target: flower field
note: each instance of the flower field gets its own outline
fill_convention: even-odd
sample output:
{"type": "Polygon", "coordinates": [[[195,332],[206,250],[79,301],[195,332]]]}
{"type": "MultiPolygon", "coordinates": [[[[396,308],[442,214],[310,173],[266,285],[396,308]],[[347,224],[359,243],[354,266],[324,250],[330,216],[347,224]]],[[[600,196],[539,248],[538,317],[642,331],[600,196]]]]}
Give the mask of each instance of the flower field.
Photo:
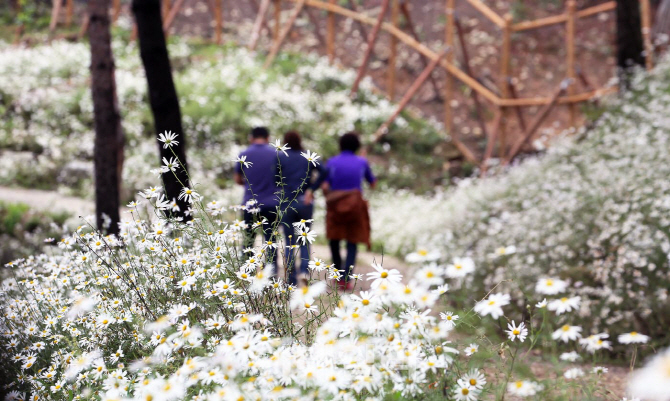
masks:
{"type": "MultiPolygon", "coordinates": [[[[337,151],[337,136],[348,130],[357,129],[371,135],[393,111],[395,106],[373,92],[369,80],[363,80],[361,95],[353,102],[347,92],[356,74],[352,71],[335,69],[319,58],[282,55],[271,70],[262,70],[262,60],[242,48],[215,49],[178,41],[169,46],[182,108],[184,129],[189,139],[189,165],[194,179],[212,191],[229,187],[232,174],[232,159],[246,143],[249,130],[259,124],[267,125],[275,137],[280,137],[288,129],[298,130],[305,136],[306,144],[330,156],[337,151]]],[[[49,45],[21,49],[0,43],[0,148],[3,152],[0,184],[59,190],[66,194],[90,197],[93,142],[93,107],[88,85],[90,56],[87,44],[55,41],[49,45]]],[[[118,97],[126,139],[124,174],[125,198],[130,201],[132,194],[149,185],[152,179],[146,173],[155,158],[156,145],[154,135],[147,135],[152,122],[146,98],[146,82],[136,46],[119,40],[114,45],[118,97]]],[[[437,125],[403,114],[392,127],[387,143],[371,150],[385,160],[377,173],[388,185],[427,189],[442,179],[441,163],[430,158],[436,146],[445,141],[437,125]]]]}
{"type": "MultiPolygon", "coordinates": [[[[410,127],[419,139],[414,142],[393,141],[374,152],[387,155],[389,165],[377,166],[388,187],[370,195],[375,248],[403,256],[412,267],[402,271],[374,262],[369,273],[352,275],[357,287],[350,293],[334,289],[342,274],[326,261],[312,256],[308,285],[297,288],[274,276],[264,258],[273,247],[281,260],[295,250],[282,238],[242,250],[244,222],[239,220],[240,210],[256,211],[254,203],[238,206],[238,193],[224,189],[240,148],[249,127],[262,123],[277,132],[294,127],[307,134],[306,152],[301,155],[316,164],[335,151],[334,137],[352,127],[371,132],[394,108],[364,84],[363,98],[354,103],[345,95],[351,76],[316,59],[297,60],[285,55],[274,69],[264,72],[253,54],[234,48],[213,59],[181,42],[170,47],[176,68],[194,187],[182,191],[195,213],[187,224],[170,217],[154,169],[160,169],[135,48],[116,44],[118,92],[128,144],[124,176],[131,215],[125,216],[120,236],[104,236],[86,223],[62,238],[48,239],[44,252],[10,262],[2,272],[0,329],[0,383],[8,399],[99,400],[406,400],[670,400],[668,315],[670,209],[669,148],[670,60],[663,61],[652,73],[636,75],[631,91],[606,106],[594,128],[560,140],[545,154],[488,178],[460,182],[429,197],[400,189],[423,168],[434,167],[423,147],[440,141],[435,125],[407,116],[394,128],[397,135],[410,127]],[[636,368],[624,389],[609,378],[623,366],[636,368]]],[[[1,48],[0,71],[2,169],[1,183],[72,191],[89,197],[92,126],[87,80],[88,50],[85,45],[56,42],[29,49],[1,48]]],[[[305,247],[319,235],[300,222],[293,228],[305,247]]],[[[249,228],[259,231],[265,224],[279,230],[278,221],[260,221],[249,228]]]]}

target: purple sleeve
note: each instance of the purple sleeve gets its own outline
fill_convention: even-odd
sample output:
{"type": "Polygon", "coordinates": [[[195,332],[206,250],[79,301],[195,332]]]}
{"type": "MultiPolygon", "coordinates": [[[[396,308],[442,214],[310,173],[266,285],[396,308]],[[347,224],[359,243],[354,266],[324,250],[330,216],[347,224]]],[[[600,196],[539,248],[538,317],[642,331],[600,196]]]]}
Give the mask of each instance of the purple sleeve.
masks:
{"type": "Polygon", "coordinates": [[[376,181],[376,177],[373,174],[369,164],[368,163],[366,159],[365,163],[365,167],[364,176],[368,183],[372,184],[372,183],[376,181]]]}

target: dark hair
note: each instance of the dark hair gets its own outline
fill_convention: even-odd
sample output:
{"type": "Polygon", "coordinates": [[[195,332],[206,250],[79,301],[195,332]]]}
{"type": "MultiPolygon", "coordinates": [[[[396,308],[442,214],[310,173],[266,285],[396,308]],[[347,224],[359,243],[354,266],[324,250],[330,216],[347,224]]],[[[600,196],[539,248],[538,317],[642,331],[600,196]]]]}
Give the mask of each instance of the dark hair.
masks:
{"type": "Polygon", "coordinates": [[[339,142],[341,151],[350,151],[355,153],[361,146],[358,133],[354,132],[348,132],[341,136],[339,142]]]}
{"type": "Polygon", "coordinates": [[[301,151],[303,150],[301,143],[301,138],[300,134],[294,131],[289,131],[284,134],[284,141],[292,150],[301,151]]]}
{"type": "Polygon", "coordinates": [[[260,138],[264,139],[268,139],[269,137],[269,132],[267,128],[265,127],[254,127],[251,132],[251,137],[254,139],[258,139],[260,138]]]}

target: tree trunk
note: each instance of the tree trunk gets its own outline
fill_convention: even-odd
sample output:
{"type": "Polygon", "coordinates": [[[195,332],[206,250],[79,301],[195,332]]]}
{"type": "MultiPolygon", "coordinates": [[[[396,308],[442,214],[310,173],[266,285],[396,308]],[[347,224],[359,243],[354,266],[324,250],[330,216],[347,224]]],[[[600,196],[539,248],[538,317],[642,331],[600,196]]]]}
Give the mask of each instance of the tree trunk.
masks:
{"type": "Polygon", "coordinates": [[[645,65],[645,59],[643,55],[644,50],[641,23],[640,5],[638,0],[617,0],[616,18],[617,26],[617,64],[622,74],[624,86],[625,86],[627,73],[633,65],[645,65]]]}
{"type": "MultiPolygon", "coordinates": [[[[178,199],[179,194],[184,186],[190,186],[187,173],[186,142],[183,132],[179,102],[173,80],[163,27],[160,0],[132,0],[132,10],[135,16],[141,57],[148,83],[148,91],[151,109],[153,115],[156,134],[171,131],[178,135],[177,140],[179,144],[167,149],[163,148],[162,143],[158,142],[161,157],[171,158],[177,156],[183,166],[174,173],[170,172],[162,174],[167,200],[178,199]]],[[[184,213],[189,206],[185,201],[177,200],[180,211],[175,215],[189,219],[184,213]]]]}
{"type": "Polygon", "coordinates": [[[91,86],[94,111],[95,132],[94,165],[96,204],[96,223],[99,230],[108,233],[119,233],[119,215],[121,167],[123,158],[123,134],[120,115],[117,102],[115,80],[115,68],[111,45],[110,21],[108,13],[109,7],[109,0],[90,0],[89,5],[90,22],[89,27],[89,33],[91,53],[91,86]]]}

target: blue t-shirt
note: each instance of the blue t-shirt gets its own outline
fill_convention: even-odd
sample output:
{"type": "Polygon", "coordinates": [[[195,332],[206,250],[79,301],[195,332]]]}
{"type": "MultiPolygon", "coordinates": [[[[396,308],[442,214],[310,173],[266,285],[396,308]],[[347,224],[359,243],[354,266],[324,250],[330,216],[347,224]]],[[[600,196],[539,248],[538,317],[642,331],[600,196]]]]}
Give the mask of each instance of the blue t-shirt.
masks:
{"type": "Polygon", "coordinates": [[[327,172],[327,176],[326,180],[330,185],[330,190],[346,190],[357,189],[362,190],[362,182],[364,178],[370,185],[376,180],[366,159],[356,155],[350,151],[342,151],[339,155],[335,156],[328,161],[326,168],[327,172]]]}
{"type": "Polygon", "coordinates": [[[302,156],[300,150],[289,149],[287,152],[288,156],[279,151],[279,164],[277,174],[282,176],[284,185],[283,188],[285,201],[289,201],[293,199],[302,200],[305,192],[308,188],[317,189],[320,181],[317,179],[315,183],[312,183],[312,176],[314,169],[321,174],[323,170],[320,164],[315,166],[302,156]],[[296,190],[298,194],[296,197],[296,190]]]}
{"type": "Polygon", "coordinates": [[[256,199],[261,207],[274,207],[279,204],[278,197],[276,193],[278,189],[276,184],[277,164],[277,151],[268,144],[252,144],[244,151],[239,156],[246,156],[246,161],[253,164],[248,167],[244,167],[241,163],[237,163],[235,169],[236,172],[243,175],[245,182],[244,203],[252,199],[256,199]]]}

